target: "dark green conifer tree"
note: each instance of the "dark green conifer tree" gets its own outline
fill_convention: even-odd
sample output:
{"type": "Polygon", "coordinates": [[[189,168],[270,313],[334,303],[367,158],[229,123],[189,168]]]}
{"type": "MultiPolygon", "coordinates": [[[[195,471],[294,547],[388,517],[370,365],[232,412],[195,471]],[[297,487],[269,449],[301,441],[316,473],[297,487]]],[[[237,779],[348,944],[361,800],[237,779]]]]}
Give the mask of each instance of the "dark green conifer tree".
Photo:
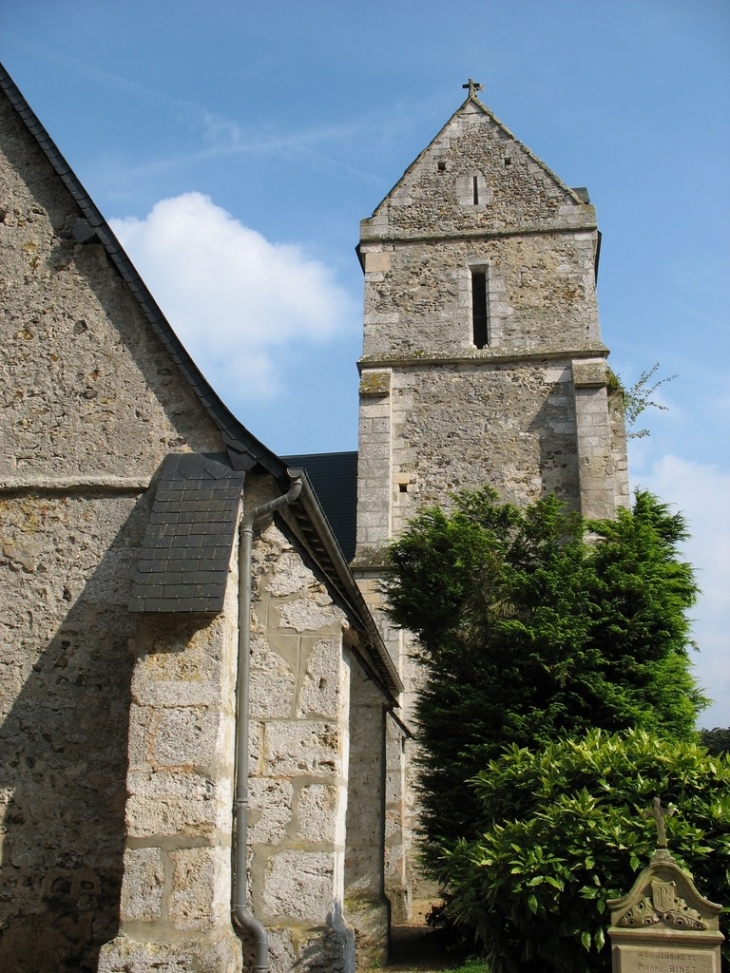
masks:
{"type": "Polygon", "coordinates": [[[501,501],[491,488],[455,495],[450,512],[433,507],[420,513],[390,550],[390,567],[384,587],[392,619],[417,637],[416,651],[425,671],[416,706],[421,749],[420,774],[425,864],[436,877],[441,853],[461,838],[471,838],[479,814],[473,791],[467,784],[507,743],[534,748],[595,727],[613,732],[638,727],[666,739],[694,740],[696,715],[707,703],[690,674],[690,625],[687,614],[698,593],[691,567],[678,557],[677,544],[687,535],[683,518],[648,493],[637,493],[633,510],[619,510],[616,520],[587,523],[551,497],[521,508],[501,501]]]}

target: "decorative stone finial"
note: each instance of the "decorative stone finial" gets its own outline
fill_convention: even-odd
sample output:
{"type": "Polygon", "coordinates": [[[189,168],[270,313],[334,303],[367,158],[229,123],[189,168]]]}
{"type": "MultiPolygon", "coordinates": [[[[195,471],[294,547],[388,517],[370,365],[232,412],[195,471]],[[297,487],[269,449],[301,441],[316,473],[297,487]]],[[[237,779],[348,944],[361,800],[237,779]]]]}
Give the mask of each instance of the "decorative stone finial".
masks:
{"type": "Polygon", "coordinates": [[[464,89],[468,89],[470,98],[475,97],[477,91],[483,91],[483,85],[479,83],[475,82],[470,78],[467,84],[463,84],[462,86],[464,89]]]}
{"type": "Polygon", "coordinates": [[[721,945],[724,939],[719,929],[719,917],[724,907],[705,899],[697,889],[689,872],[674,861],[667,849],[665,819],[678,811],[671,804],[663,809],[660,797],[654,797],[651,808],[641,812],[644,819],[654,818],[658,835],[657,848],[649,864],[636,878],[630,892],[620,898],[609,899],[607,904],[611,912],[611,926],[608,931],[612,946],[613,969],[625,973],[636,973],[643,970],[721,973],[721,945]]]}
{"type": "Polygon", "coordinates": [[[667,849],[668,845],[664,818],[674,815],[677,809],[671,804],[665,808],[662,807],[660,797],[655,796],[652,802],[652,808],[643,812],[644,818],[654,817],[657,829],[657,849],[667,849]]]}

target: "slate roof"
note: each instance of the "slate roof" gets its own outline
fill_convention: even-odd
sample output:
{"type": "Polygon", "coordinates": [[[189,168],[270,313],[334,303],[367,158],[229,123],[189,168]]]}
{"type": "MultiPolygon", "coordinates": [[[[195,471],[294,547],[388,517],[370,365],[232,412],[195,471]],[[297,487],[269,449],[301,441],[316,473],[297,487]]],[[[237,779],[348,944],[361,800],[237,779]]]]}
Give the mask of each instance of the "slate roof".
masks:
{"type": "Polygon", "coordinates": [[[325,514],[345,558],[349,562],[354,558],[356,545],[357,481],[357,451],[290,455],[281,458],[291,467],[304,469],[319,499],[325,514]]]}
{"type": "Polygon", "coordinates": [[[204,454],[171,454],[164,461],[159,476],[152,510],[138,561],[129,608],[133,612],[190,612],[217,613],[222,610],[244,479],[243,474],[204,454]]]}

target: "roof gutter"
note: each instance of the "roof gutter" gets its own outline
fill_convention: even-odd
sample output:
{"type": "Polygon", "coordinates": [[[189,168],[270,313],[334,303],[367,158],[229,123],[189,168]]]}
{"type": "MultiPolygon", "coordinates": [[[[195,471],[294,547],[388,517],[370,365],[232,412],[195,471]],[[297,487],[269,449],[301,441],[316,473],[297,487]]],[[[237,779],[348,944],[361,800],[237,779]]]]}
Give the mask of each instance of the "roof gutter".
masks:
{"type": "Polygon", "coordinates": [[[315,529],[317,538],[321,544],[322,550],[318,559],[321,565],[328,562],[332,569],[327,574],[327,579],[338,594],[341,605],[352,618],[359,621],[373,653],[358,651],[358,655],[369,672],[374,676],[388,698],[391,707],[399,707],[398,696],[404,688],[397,669],[386,647],[368,606],[343,554],[306,473],[302,470],[301,508],[315,529]],[[326,560],[321,557],[322,553],[326,554],[326,560]]]}

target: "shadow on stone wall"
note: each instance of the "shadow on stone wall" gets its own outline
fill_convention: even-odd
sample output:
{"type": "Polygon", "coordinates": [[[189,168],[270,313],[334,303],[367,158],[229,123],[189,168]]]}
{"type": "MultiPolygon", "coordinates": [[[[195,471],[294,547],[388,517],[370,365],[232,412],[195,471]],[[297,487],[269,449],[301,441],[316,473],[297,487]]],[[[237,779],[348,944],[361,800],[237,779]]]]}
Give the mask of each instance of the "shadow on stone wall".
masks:
{"type": "Polygon", "coordinates": [[[325,929],[313,931],[302,946],[296,969],[308,973],[348,973],[355,969],[355,935],[345,921],[340,903],[335,902],[327,916],[325,929]]]}
{"type": "MultiPolygon", "coordinates": [[[[126,610],[126,595],[140,527],[147,520],[145,498],[138,501],[44,650],[37,652],[38,638],[32,639],[33,628],[43,631],[36,615],[59,613],[56,603],[46,605],[32,596],[42,589],[35,582],[48,551],[26,577],[16,566],[9,578],[29,593],[18,615],[30,616],[29,632],[19,625],[14,649],[25,682],[0,730],[0,794],[6,803],[3,825],[3,852],[0,875],[0,970],[18,973],[91,973],[96,970],[100,945],[116,935],[122,867],[130,682],[134,660],[127,645],[138,623],[126,610]]],[[[72,597],[63,577],[43,581],[49,594],[60,586],[67,601],[72,597]]],[[[59,542],[49,533],[40,537],[47,546],[59,542]]]]}
{"type": "Polygon", "coordinates": [[[571,509],[580,509],[580,490],[574,404],[561,401],[570,398],[566,387],[569,383],[554,382],[528,427],[528,431],[539,439],[540,497],[545,498],[554,494],[571,509]]]}

